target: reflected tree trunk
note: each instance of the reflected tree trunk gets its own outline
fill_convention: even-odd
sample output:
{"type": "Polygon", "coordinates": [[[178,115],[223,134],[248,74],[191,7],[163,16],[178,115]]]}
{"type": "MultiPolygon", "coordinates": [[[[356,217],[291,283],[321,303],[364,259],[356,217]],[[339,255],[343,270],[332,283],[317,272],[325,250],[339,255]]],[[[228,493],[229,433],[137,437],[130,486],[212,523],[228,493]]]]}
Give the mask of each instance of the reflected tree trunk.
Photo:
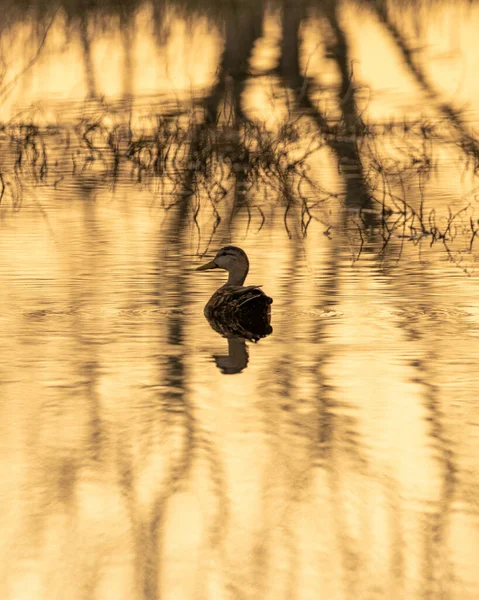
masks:
{"type": "MultiPolygon", "coordinates": [[[[216,131],[219,135],[224,134],[222,142],[226,154],[232,149],[239,147],[240,127],[246,118],[243,111],[242,98],[249,72],[249,63],[256,41],[262,34],[264,0],[244,2],[234,0],[226,10],[224,18],[224,47],[218,69],[217,82],[204,102],[206,129],[217,124],[221,117],[226,121],[226,128],[216,131]]],[[[229,217],[223,221],[222,231],[218,233],[223,243],[227,243],[231,240],[229,228],[235,216],[247,205],[245,187],[247,183],[243,163],[248,158],[230,152],[232,174],[234,178],[233,203],[229,217]]],[[[200,126],[195,136],[200,141],[205,134],[205,126],[200,126]]],[[[225,160],[220,156],[219,161],[225,160]]],[[[192,147],[197,143],[193,142],[192,147]]]]}
{"type": "Polygon", "coordinates": [[[170,31],[169,22],[167,18],[167,6],[161,2],[158,1],[153,3],[153,19],[153,30],[155,37],[157,43],[159,48],[163,48],[168,38],[170,31]]]}
{"type": "MultiPolygon", "coordinates": [[[[305,7],[302,0],[283,0],[282,13],[282,31],[280,63],[280,71],[288,86],[297,93],[304,85],[304,79],[301,74],[300,61],[300,50],[299,33],[301,24],[306,14],[305,7]]],[[[301,94],[299,98],[301,101],[301,94]]]]}
{"type": "MultiPolygon", "coordinates": [[[[186,282],[182,264],[183,248],[183,238],[188,230],[188,221],[190,205],[190,197],[186,194],[181,194],[181,199],[175,210],[168,234],[169,241],[166,257],[159,259],[158,272],[164,272],[171,281],[165,286],[169,291],[169,296],[174,302],[173,313],[168,315],[167,332],[167,354],[164,359],[166,375],[164,385],[168,392],[159,399],[163,406],[162,414],[171,433],[179,438],[181,448],[174,452],[167,476],[153,504],[149,517],[145,519],[138,531],[137,547],[144,553],[143,590],[145,599],[152,600],[160,597],[161,584],[164,555],[165,515],[170,499],[187,484],[188,476],[192,468],[196,441],[195,422],[187,390],[184,341],[185,335],[185,315],[183,311],[187,297],[186,282]]],[[[163,247],[164,240],[161,236],[159,247],[163,247]]],[[[159,348],[159,354],[163,355],[163,348],[159,348]]],[[[159,299],[163,297],[160,290],[159,299]]]]}
{"type": "Polygon", "coordinates": [[[479,166],[479,142],[475,136],[469,131],[460,112],[448,103],[443,100],[440,93],[435,89],[433,84],[429,79],[420,64],[415,58],[413,50],[408,44],[404,36],[393,21],[388,10],[387,2],[372,2],[375,11],[380,21],[384,25],[402,56],[405,65],[418,84],[426,94],[429,100],[433,103],[446,119],[449,124],[454,128],[459,138],[459,144],[464,153],[472,159],[477,169],[479,166]]]}
{"type": "MultiPolygon", "coordinates": [[[[322,8],[331,32],[331,50],[340,75],[340,82],[338,90],[338,101],[343,129],[342,134],[343,140],[335,142],[336,152],[340,159],[340,166],[346,178],[346,205],[361,208],[371,208],[372,204],[371,194],[366,181],[363,166],[357,141],[358,136],[361,135],[362,122],[357,107],[354,83],[352,77],[352,64],[350,56],[348,40],[341,26],[338,16],[338,3],[334,0],[325,0],[322,4],[322,8]]],[[[368,225],[371,225],[370,218],[368,218],[368,225]]]]}
{"type": "MultiPolygon", "coordinates": [[[[288,0],[283,0],[282,25],[283,35],[279,65],[279,70],[287,86],[293,91],[298,107],[312,117],[323,134],[326,141],[337,157],[338,166],[344,177],[346,190],[345,201],[347,206],[361,209],[370,208],[373,201],[365,176],[355,132],[360,121],[356,106],[355,94],[351,79],[349,53],[347,41],[338,21],[336,3],[327,1],[322,7],[331,35],[335,59],[340,75],[340,84],[338,92],[338,103],[342,122],[344,126],[342,131],[339,127],[332,127],[312,98],[308,79],[301,73],[300,58],[300,28],[306,12],[303,4],[288,0]]],[[[370,213],[366,214],[365,220],[371,221],[370,213]]]]}
{"type": "Polygon", "coordinates": [[[229,6],[225,19],[225,40],[216,83],[205,103],[206,113],[206,122],[212,124],[218,122],[220,105],[222,98],[224,102],[223,113],[229,123],[235,126],[244,118],[241,101],[248,73],[248,67],[255,41],[262,35],[262,24],[264,8],[262,0],[245,4],[235,0],[229,6]]]}
{"type": "MultiPolygon", "coordinates": [[[[422,350],[417,357],[408,361],[412,371],[410,383],[421,388],[425,419],[429,437],[428,446],[439,466],[440,479],[438,479],[437,500],[423,514],[423,528],[422,532],[423,548],[422,564],[423,574],[423,598],[434,597],[434,590],[430,587],[439,581],[452,581],[456,576],[453,562],[446,559],[449,533],[455,503],[458,499],[458,490],[460,482],[460,462],[449,427],[448,415],[444,409],[443,389],[438,380],[440,373],[438,366],[442,364],[444,360],[433,329],[423,326],[421,319],[412,319],[407,315],[398,323],[408,341],[412,341],[422,350]]],[[[402,278],[398,278],[396,274],[388,277],[390,289],[394,291],[393,298],[407,298],[410,306],[426,315],[433,315],[437,307],[432,300],[437,292],[429,286],[433,278],[426,268],[421,267],[422,294],[423,300],[418,303],[416,295],[402,278]]],[[[395,301],[399,315],[404,311],[404,303],[395,301]]],[[[446,592],[443,597],[449,597],[446,592]]]]}
{"type": "Polygon", "coordinates": [[[120,29],[123,45],[123,95],[125,99],[131,99],[133,92],[134,65],[133,61],[134,49],[134,27],[135,15],[133,11],[126,13],[127,7],[121,9],[120,18],[120,29]]]}
{"type": "Polygon", "coordinates": [[[88,15],[83,13],[79,23],[80,31],[80,36],[82,48],[85,77],[87,88],[88,97],[94,99],[97,95],[93,60],[92,56],[90,37],[88,31],[88,15]]]}

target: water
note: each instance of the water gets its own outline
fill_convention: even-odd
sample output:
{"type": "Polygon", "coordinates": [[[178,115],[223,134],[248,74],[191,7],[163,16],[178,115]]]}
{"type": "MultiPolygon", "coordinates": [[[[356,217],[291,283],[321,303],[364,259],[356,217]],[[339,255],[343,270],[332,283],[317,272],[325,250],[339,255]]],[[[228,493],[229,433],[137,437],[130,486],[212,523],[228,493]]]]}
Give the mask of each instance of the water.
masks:
{"type": "Polygon", "coordinates": [[[479,440],[479,289],[477,283],[476,76],[478,11],[476,5],[421,3],[400,15],[376,5],[324,3],[305,14],[299,4],[284,2],[285,26],[274,5],[267,8],[262,31],[255,28],[262,5],[214,15],[199,3],[191,24],[192,6],[137,6],[96,8],[33,10],[33,22],[12,11],[0,38],[4,44],[29,40],[22,51],[5,53],[2,87],[23,72],[2,103],[0,140],[0,461],[1,597],[7,600],[104,599],[322,598],[473,599],[479,596],[479,533],[477,448],[479,440]],[[232,242],[247,251],[251,266],[246,284],[260,284],[273,299],[272,334],[256,343],[221,338],[203,317],[203,305],[225,278],[223,272],[195,272],[218,248],[232,242]],[[44,51],[28,68],[39,44],[32,27],[49,28],[44,51]],[[299,74],[293,53],[299,30],[302,37],[299,74]],[[206,131],[198,124],[216,114],[206,131]]]}

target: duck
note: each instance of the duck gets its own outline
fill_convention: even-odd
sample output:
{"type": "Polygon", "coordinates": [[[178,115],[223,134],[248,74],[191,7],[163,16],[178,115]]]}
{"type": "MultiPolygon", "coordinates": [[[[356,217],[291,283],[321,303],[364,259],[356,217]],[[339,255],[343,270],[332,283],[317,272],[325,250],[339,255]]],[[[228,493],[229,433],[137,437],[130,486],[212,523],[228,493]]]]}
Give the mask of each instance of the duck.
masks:
{"type": "Polygon", "coordinates": [[[212,327],[224,337],[230,338],[238,337],[255,341],[272,333],[271,320],[271,305],[273,300],[261,290],[261,286],[253,285],[245,286],[244,283],[249,271],[249,260],[245,251],[239,247],[229,245],[218,250],[214,259],[196,269],[198,271],[205,271],[215,269],[222,269],[228,272],[227,282],[218,289],[210,298],[204,308],[204,315],[212,327]]]}

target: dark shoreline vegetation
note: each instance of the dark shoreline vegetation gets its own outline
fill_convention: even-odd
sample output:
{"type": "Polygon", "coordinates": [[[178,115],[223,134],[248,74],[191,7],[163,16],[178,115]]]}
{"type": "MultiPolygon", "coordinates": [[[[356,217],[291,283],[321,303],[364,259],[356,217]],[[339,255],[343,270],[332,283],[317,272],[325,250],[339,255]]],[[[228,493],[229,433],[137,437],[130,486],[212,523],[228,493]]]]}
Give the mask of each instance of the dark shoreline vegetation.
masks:
{"type": "MultiPolygon", "coordinates": [[[[97,96],[92,64],[91,45],[95,34],[113,25],[121,29],[126,50],[134,37],[134,16],[144,2],[60,3],[24,2],[8,8],[4,31],[23,19],[33,20],[38,49],[25,69],[33,68],[56,16],[61,12],[67,26],[81,38],[89,96],[73,120],[45,126],[33,108],[0,125],[0,210],[21,209],[25,189],[32,185],[59,189],[68,181],[82,189],[114,189],[119,185],[154,186],[163,209],[180,208],[183,220],[192,218],[202,239],[201,250],[206,253],[221,222],[230,222],[240,213],[247,215],[248,225],[259,231],[267,222],[267,208],[279,209],[289,236],[295,231],[305,237],[312,221],[318,221],[329,238],[336,232],[329,215],[341,209],[343,229],[351,232],[356,241],[352,259],[357,260],[373,240],[381,242],[380,258],[393,246],[399,259],[405,243],[441,245],[450,260],[467,274],[472,273],[479,227],[475,205],[479,184],[474,183],[479,171],[479,143],[459,110],[443,100],[423,70],[398,23],[392,3],[371,0],[353,3],[375,14],[392,39],[406,67],[438,115],[433,118],[375,123],[366,121],[367,95],[355,80],[348,38],[341,24],[341,3],[330,0],[305,2],[289,0],[267,3],[246,1],[223,2],[152,2],[153,25],[160,47],[169,36],[167,13],[172,10],[190,20],[202,15],[223,33],[224,45],[215,83],[202,99],[195,97],[151,111],[136,126],[130,121],[128,84],[122,101],[115,104],[97,96]],[[289,112],[281,126],[273,130],[246,115],[241,101],[248,79],[257,76],[271,76],[283,95],[289,112]],[[325,49],[338,70],[339,84],[330,89],[303,73],[301,66],[301,23],[312,14],[319,19],[325,49]],[[443,211],[439,211],[425,189],[437,172],[440,149],[455,151],[462,169],[472,177],[471,190],[443,211]],[[264,10],[277,10],[283,28],[277,67],[270,73],[251,73],[248,66],[255,42],[261,37],[264,10]],[[330,150],[342,181],[342,191],[331,191],[313,169],[318,153],[330,150]],[[330,115],[321,109],[318,95],[327,96],[336,107],[330,115]],[[199,231],[203,212],[211,213],[212,223],[209,232],[199,231]]],[[[436,2],[401,2],[405,11],[417,6],[434,8],[436,2]]],[[[0,102],[17,82],[0,80],[0,102]]],[[[125,75],[131,74],[132,62],[126,52],[125,75]]]]}

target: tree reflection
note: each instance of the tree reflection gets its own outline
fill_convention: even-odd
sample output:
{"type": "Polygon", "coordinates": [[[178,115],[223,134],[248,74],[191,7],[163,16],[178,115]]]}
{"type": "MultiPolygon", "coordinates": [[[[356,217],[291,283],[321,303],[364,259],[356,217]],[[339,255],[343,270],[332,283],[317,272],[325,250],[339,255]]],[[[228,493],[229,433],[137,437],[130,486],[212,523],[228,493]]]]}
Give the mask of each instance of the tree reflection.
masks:
{"type": "MultiPolygon", "coordinates": [[[[0,172],[0,193],[2,206],[18,207],[25,184],[56,186],[71,176],[74,184],[80,174],[112,186],[123,180],[174,190],[182,189],[188,180],[195,208],[192,214],[198,227],[202,214],[213,213],[214,224],[202,238],[208,248],[213,236],[227,242],[235,217],[246,212],[249,224],[261,229],[272,203],[257,200],[265,191],[280,197],[285,227],[290,231],[291,208],[297,205],[303,236],[312,220],[319,220],[330,233],[329,213],[338,206],[343,207],[343,225],[359,240],[352,259],[356,261],[372,236],[380,235],[385,253],[391,241],[440,243],[451,260],[469,273],[462,246],[472,255],[479,228],[469,202],[475,190],[443,221],[432,202],[410,203],[405,189],[412,183],[422,190],[433,172],[439,146],[460,149],[466,168],[476,172],[477,140],[467,128],[460,112],[444,101],[422,69],[393,19],[387,3],[369,2],[403,56],[406,67],[442,115],[441,119],[381,126],[366,121],[364,108],[359,109],[350,36],[341,21],[342,4],[331,0],[315,4],[285,0],[280,3],[281,31],[277,69],[284,89],[293,95],[285,120],[272,129],[246,113],[245,102],[246,87],[269,73],[252,73],[249,64],[264,30],[262,25],[267,9],[261,2],[233,2],[213,15],[204,5],[175,5],[181,11],[190,8],[206,16],[225,37],[214,84],[202,98],[192,98],[191,108],[165,104],[159,116],[144,118],[141,129],[131,126],[131,114],[136,64],[134,54],[138,12],[142,4],[131,1],[114,6],[93,4],[64,7],[69,25],[78,29],[88,98],[98,99],[98,68],[93,55],[93,44],[104,29],[119,27],[123,52],[122,101],[114,107],[105,102],[91,103],[72,128],[63,123],[46,128],[37,123],[35,114],[24,114],[22,119],[3,123],[2,150],[13,158],[14,172],[5,165],[0,172]],[[313,21],[322,42],[319,50],[334,63],[338,77],[334,115],[324,113],[315,95],[323,82],[305,74],[302,26],[313,21]],[[333,151],[344,188],[340,194],[329,189],[312,174],[326,147],[333,151]],[[112,113],[122,117],[112,121],[112,113]]],[[[42,53],[53,26],[60,27],[59,5],[47,8],[35,2],[31,7],[44,29],[35,57],[42,53]]],[[[159,3],[153,9],[155,35],[159,55],[165,54],[172,6],[159,3]]],[[[21,71],[1,85],[0,96],[5,96],[26,71],[21,71]]],[[[4,36],[23,17],[12,9],[10,24],[4,31],[4,36]]],[[[27,64],[26,69],[35,69],[36,59],[27,64]]],[[[168,206],[177,201],[173,194],[168,206]]]]}
{"type": "MultiPolygon", "coordinates": [[[[0,590],[6,599],[12,588],[28,594],[25,572],[45,569],[46,595],[58,588],[47,579],[53,571],[72,572],[72,598],[100,597],[130,568],[128,597],[155,599],[172,594],[188,580],[195,597],[411,597],[448,597],[469,584],[467,548],[476,548],[463,532],[477,517],[478,474],[474,454],[475,405],[474,306],[456,329],[438,311],[444,294],[444,257],[471,275],[479,230],[476,205],[477,141],[463,113],[444,99],[393,17],[392,2],[363,1],[404,62],[404,67],[440,115],[378,122],[367,112],[353,67],[359,27],[344,20],[345,1],[152,2],[155,59],[165,59],[177,21],[191,32],[201,16],[210,27],[195,47],[199,61],[209,36],[222,38],[212,85],[179,100],[170,89],[135,111],[139,59],[135,41],[147,36],[137,17],[143,2],[25,3],[8,8],[1,36],[14,35],[16,24],[39,27],[33,57],[63,14],[76,35],[87,101],[49,125],[34,108],[0,123],[0,219],[3,240],[11,225],[3,217],[27,205],[40,213],[22,251],[11,234],[13,260],[0,272],[2,301],[15,306],[2,321],[10,351],[5,351],[2,386],[14,385],[5,402],[7,450],[2,477],[15,479],[15,492],[4,496],[27,542],[16,547],[16,530],[5,521],[7,583],[0,590]],[[213,354],[211,341],[200,328],[202,296],[190,272],[197,255],[248,234],[275,295],[275,336],[268,321],[255,325],[208,319],[226,351],[213,354]],[[102,67],[94,50],[106,32],[115,32],[122,55],[119,100],[100,98],[102,67]],[[444,199],[435,189],[436,161],[448,151],[474,182],[468,191],[444,199]],[[34,259],[30,246],[54,202],[62,258],[53,267],[54,244],[37,244],[45,259],[17,277],[15,260],[34,259]],[[180,533],[190,540],[189,506],[180,514],[178,531],[169,539],[172,509],[183,494],[196,502],[197,554],[172,555],[180,533]],[[47,317],[56,279],[66,285],[71,320],[56,332],[47,317]],[[319,39],[320,65],[329,64],[336,79],[305,70],[308,26],[319,39]],[[58,554],[81,555],[82,583],[76,582],[76,570],[58,554]],[[141,309],[124,317],[123,288],[127,289],[141,309]],[[456,398],[448,387],[461,368],[468,373],[456,398]],[[263,360],[249,362],[248,345],[258,341],[263,360]],[[270,91],[281,118],[274,119],[264,91],[270,91]],[[187,573],[167,589],[179,561],[187,573]],[[441,258],[420,255],[431,246],[442,249],[441,258]],[[212,355],[216,367],[202,368],[212,355]],[[20,311],[33,303],[28,319],[20,311]]],[[[12,79],[1,77],[0,93],[7,97],[12,79]]]]}

